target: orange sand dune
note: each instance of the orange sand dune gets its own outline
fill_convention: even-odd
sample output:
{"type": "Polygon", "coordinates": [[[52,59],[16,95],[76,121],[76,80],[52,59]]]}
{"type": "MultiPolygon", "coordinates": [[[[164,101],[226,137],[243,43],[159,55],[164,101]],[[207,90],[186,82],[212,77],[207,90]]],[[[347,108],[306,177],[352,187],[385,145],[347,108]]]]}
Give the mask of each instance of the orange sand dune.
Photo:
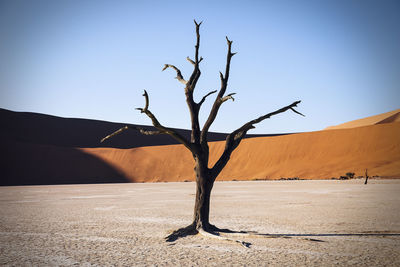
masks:
{"type": "Polygon", "coordinates": [[[395,110],[377,115],[348,122],[334,126],[331,126],[324,129],[326,130],[339,129],[352,128],[371,125],[381,124],[395,122],[400,122],[400,109],[396,109],[398,110],[395,110]]]}
{"type": "MultiPolygon", "coordinates": [[[[145,136],[136,131],[127,131],[104,143],[99,142],[101,138],[124,126],[125,124],[94,120],[83,119],[65,118],[42,114],[27,112],[14,112],[0,108],[0,123],[1,127],[0,136],[0,186],[7,185],[67,184],[74,183],[112,183],[129,181],[124,176],[99,158],[87,154],[76,147],[97,147],[130,148],[148,146],[170,145],[178,143],[168,135],[145,136]]],[[[209,133],[208,139],[212,141],[225,140],[226,134],[222,133],[209,133]]],[[[191,131],[180,129],[175,129],[184,136],[189,137],[191,131]]],[[[140,126],[149,129],[154,129],[148,126],[140,126]]],[[[247,137],[255,137],[261,135],[251,135],[247,137]]]]}
{"type": "MultiPolygon", "coordinates": [[[[296,177],[310,179],[316,179],[338,177],[348,172],[355,172],[356,176],[363,175],[367,167],[370,176],[378,175],[384,177],[400,178],[400,123],[396,122],[356,128],[313,132],[273,137],[260,137],[249,139],[245,139],[232,156],[230,161],[217,180],[227,180],[278,179],[284,177],[296,177]]],[[[81,148],[85,152],[100,158],[111,165],[129,179],[135,182],[176,181],[194,180],[193,169],[193,160],[190,153],[181,145],[170,145],[125,149],[103,148],[81,148]]],[[[210,143],[210,151],[211,165],[215,162],[224,149],[224,141],[210,143]]]]}
{"type": "MultiPolygon", "coordinates": [[[[130,132],[115,141],[104,145],[112,147],[99,147],[98,140],[103,136],[118,128],[119,124],[78,119],[68,119],[33,113],[18,113],[0,109],[0,119],[3,127],[0,133],[0,185],[45,184],[120,182],[129,181],[144,182],[193,180],[193,160],[190,153],[179,145],[168,145],[172,138],[165,136],[161,139],[145,137],[134,132],[130,132]]],[[[361,127],[269,137],[257,137],[245,139],[233,154],[230,162],[218,179],[225,180],[278,179],[282,177],[288,178],[292,177],[320,179],[342,176],[347,172],[355,172],[357,176],[364,174],[365,167],[369,169],[369,174],[390,177],[400,177],[400,110],[391,112],[357,121],[375,125],[361,127]]],[[[211,164],[217,160],[224,147],[224,141],[211,143],[211,164]]],[[[215,140],[222,140],[224,134],[215,134],[215,140]]],[[[354,121],[348,125],[358,125],[354,121]]],[[[189,131],[182,131],[184,135],[189,131]]]]}

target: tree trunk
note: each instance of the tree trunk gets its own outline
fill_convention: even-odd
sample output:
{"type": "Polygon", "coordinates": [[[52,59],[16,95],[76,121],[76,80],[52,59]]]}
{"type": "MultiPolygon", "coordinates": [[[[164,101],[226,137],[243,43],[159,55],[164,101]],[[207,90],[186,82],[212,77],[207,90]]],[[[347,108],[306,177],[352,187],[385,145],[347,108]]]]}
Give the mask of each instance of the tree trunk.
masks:
{"type": "Polygon", "coordinates": [[[195,166],[196,178],[196,197],[195,201],[194,214],[193,224],[197,229],[201,229],[207,230],[210,225],[209,221],[210,203],[211,190],[213,189],[214,180],[211,175],[208,168],[202,166],[197,161],[195,166]]]}

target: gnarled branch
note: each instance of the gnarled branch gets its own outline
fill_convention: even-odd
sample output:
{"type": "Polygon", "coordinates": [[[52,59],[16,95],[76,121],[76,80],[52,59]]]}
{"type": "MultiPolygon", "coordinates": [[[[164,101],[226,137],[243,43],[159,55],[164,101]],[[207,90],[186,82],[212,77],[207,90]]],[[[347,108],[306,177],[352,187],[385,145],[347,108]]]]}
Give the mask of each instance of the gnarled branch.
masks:
{"type": "Polygon", "coordinates": [[[169,135],[181,143],[191,151],[192,151],[192,148],[190,144],[186,138],[182,136],[177,132],[174,130],[170,128],[165,127],[159,123],[159,122],[152,112],[148,110],[149,102],[149,98],[146,90],[144,90],[144,92],[143,96],[145,96],[146,103],[145,104],[145,108],[136,108],[139,110],[143,113],[145,113],[152,121],[153,126],[162,132],[169,135]]]}
{"type": "Polygon", "coordinates": [[[175,70],[177,74],[176,79],[185,85],[187,84],[187,82],[183,77],[180,70],[175,66],[170,64],[165,64],[163,69],[161,70],[163,71],[167,69],[167,68],[171,68],[175,70]]]}
{"type": "Polygon", "coordinates": [[[103,142],[108,139],[121,133],[126,130],[130,129],[134,129],[145,135],[147,135],[168,134],[169,135],[176,140],[181,143],[192,152],[193,148],[192,149],[191,145],[188,140],[173,129],[166,127],[165,127],[159,123],[159,122],[152,112],[148,109],[149,105],[149,99],[148,94],[146,90],[144,90],[144,94],[143,95],[145,98],[145,107],[143,108],[136,108],[136,109],[141,111],[141,113],[145,113],[152,121],[153,126],[159,131],[155,131],[147,130],[143,128],[135,126],[126,126],[116,131],[105,137],[100,141],[103,142]]]}
{"type": "Polygon", "coordinates": [[[292,111],[304,117],[305,117],[305,115],[299,112],[292,107],[293,108],[290,108],[292,111]]]}
{"type": "Polygon", "coordinates": [[[202,105],[208,96],[217,92],[217,90],[213,90],[215,91],[212,91],[205,95],[198,104],[200,107],[202,105]]]}
{"type": "Polygon", "coordinates": [[[195,19],[194,22],[196,26],[196,39],[195,52],[195,56],[194,60],[193,60],[188,57],[187,58],[187,59],[190,63],[194,65],[194,69],[192,73],[188,82],[187,90],[194,92],[193,91],[201,74],[199,67],[199,63],[204,59],[201,57],[199,58],[200,37],[200,26],[203,22],[197,23],[195,19]]]}
{"type": "Polygon", "coordinates": [[[303,116],[305,116],[301,113],[294,109],[301,101],[296,101],[291,104],[275,111],[264,115],[256,119],[250,121],[246,123],[242,126],[228,135],[226,139],[225,148],[223,153],[219,159],[215,164],[212,169],[213,177],[217,177],[229,160],[232,153],[238,146],[248,131],[255,128],[254,124],[260,123],[260,122],[273,116],[284,112],[288,110],[292,110],[294,112],[303,116]]]}
{"type": "MultiPolygon", "coordinates": [[[[230,69],[230,65],[231,59],[236,53],[232,53],[231,50],[232,42],[234,41],[229,40],[227,36],[226,37],[226,38],[228,46],[227,62],[226,67],[224,79],[227,86],[227,82],[229,78],[230,69]]],[[[226,87],[225,88],[226,90],[226,87]]]]}
{"type": "Polygon", "coordinates": [[[243,125],[239,130],[242,129],[246,129],[246,128],[250,129],[249,127],[253,126],[253,124],[256,124],[275,115],[282,113],[290,109],[296,113],[301,115],[304,116],[304,115],[294,109],[295,106],[296,108],[298,104],[302,102],[300,101],[296,101],[291,104],[287,106],[275,111],[259,117],[259,118],[253,120],[243,125]]]}
{"type": "Polygon", "coordinates": [[[193,65],[195,65],[195,62],[191,59],[190,58],[188,55],[186,59],[193,65]]]}
{"type": "MultiPolygon", "coordinates": [[[[190,58],[188,55],[186,59],[193,65],[196,65],[196,63],[191,59],[190,58]]],[[[199,63],[203,60],[203,56],[202,58],[201,56],[198,62],[199,63]]]]}
{"type": "Polygon", "coordinates": [[[144,90],[144,94],[143,95],[145,98],[145,107],[143,108],[136,108],[136,110],[140,110],[142,114],[143,113],[144,113],[148,110],[149,102],[149,98],[146,90],[144,90]]]}
{"type": "Polygon", "coordinates": [[[202,21],[199,23],[195,22],[197,21],[195,19],[194,22],[196,26],[196,32],[197,40],[195,48],[196,48],[195,55],[195,63],[199,64],[199,50],[200,40],[200,36],[199,31],[201,23],[202,25],[202,21]]]}
{"type": "Polygon", "coordinates": [[[234,95],[237,93],[232,93],[227,95],[221,99],[222,103],[230,99],[233,101],[236,99],[233,98],[233,94],[234,95]]]}
{"type": "Polygon", "coordinates": [[[229,76],[230,70],[230,66],[231,58],[237,53],[232,53],[231,48],[233,42],[226,37],[228,48],[226,63],[225,76],[220,71],[221,87],[218,94],[215,100],[207,120],[204,125],[201,133],[200,140],[202,146],[207,147],[207,137],[209,129],[214,121],[216,117],[220,107],[222,103],[230,99],[234,100],[232,96],[234,93],[228,95],[224,97],[227,87],[229,76]]]}
{"type": "Polygon", "coordinates": [[[109,135],[108,135],[102,139],[101,140],[100,142],[102,143],[108,139],[117,135],[129,129],[139,131],[141,134],[146,135],[151,135],[166,134],[163,132],[158,130],[156,131],[152,130],[148,130],[141,127],[131,125],[127,125],[123,127],[114,132],[109,135]]]}
{"type": "Polygon", "coordinates": [[[201,56],[199,59],[200,35],[200,28],[201,22],[197,23],[195,19],[194,21],[196,28],[196,37],[195,54],[194,61],[187,56],[187,60],[194,65],[193,71],[186,85],[185,90],[186,100],[189,110],[191,118],[192,129],[191,134],[191,143],[196,144],[200,144],[200,136],[199,113],[199,109],[200,105],[195,102],[193,97],[193,93],[196,86],[198,80],[201,74],[199,67],[199,63],[204,59],[201,56]]]}

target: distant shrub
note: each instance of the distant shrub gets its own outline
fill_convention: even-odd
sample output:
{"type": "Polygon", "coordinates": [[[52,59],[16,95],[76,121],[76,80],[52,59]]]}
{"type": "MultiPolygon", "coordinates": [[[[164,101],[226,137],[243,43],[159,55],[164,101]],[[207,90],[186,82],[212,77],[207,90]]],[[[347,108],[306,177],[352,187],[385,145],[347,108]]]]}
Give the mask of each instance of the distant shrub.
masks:
{"type": "Polygon", "coordinates": [[[253,178],[252,181],[263,181],[268,180],[268,178],[253,178]]]}
{"type": "Polygon", "coordinates": [[[353,172],[348,172],[347,171],[346,176],[350,179],[354,178],[355,173],[353,172]]]}
{"type": "Polygon", "coordinates": [[[289,177],[287,178],[283,177],[278,180],[303,180],[298,177],[289,177]]]}

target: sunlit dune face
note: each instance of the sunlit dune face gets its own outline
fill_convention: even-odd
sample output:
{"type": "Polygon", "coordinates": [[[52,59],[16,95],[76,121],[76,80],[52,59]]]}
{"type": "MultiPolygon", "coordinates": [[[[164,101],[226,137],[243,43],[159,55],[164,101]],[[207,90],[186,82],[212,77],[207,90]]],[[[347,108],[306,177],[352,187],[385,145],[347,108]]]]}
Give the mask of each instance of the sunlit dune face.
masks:
{"type": "MultiPolygon", "coordinates": [[[[289,178],[314,179],[324,179],[337,178],[349,172],[355,172],[355,177],[364,175],[366,168],[370,176],[400,177],[400,123],[396,122],[348,129],[304,133],[272,137],[262,137],[245,139],[239,147],[233,154],[231,160],[217,179],[222,180],[244,180],[289,178]]],[[[132,181],[139,182],[154,182],[194,180],[193,168],[194,162],[190,153],[182,145],[171,145],[126,149],[98,148],[82,149],[86,152],[98,156],[121,172],[132,181]]],[[[223,151],[225,142],[210,142],[210,167],[214,164],[223,151]]]]}

